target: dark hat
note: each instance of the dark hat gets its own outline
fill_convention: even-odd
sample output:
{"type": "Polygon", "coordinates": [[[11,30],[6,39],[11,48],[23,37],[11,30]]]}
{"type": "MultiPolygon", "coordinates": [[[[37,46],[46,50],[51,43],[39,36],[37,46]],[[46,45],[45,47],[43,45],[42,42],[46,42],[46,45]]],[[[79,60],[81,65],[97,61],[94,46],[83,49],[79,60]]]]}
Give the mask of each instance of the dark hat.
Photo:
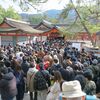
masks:
{"type": "Polygon", "coordinates": [[[94,74],[90,71],[88,70],[84,72],[83,75],[90,80],[92,79],[93,75],[94,74]]]}
{"type": "Polygon", "coordinates": [[[0,54],[0,61],[3,60],[4,57],[3,54],[0,54]]]}
{"type": "Polygon", "coordinates": [[[77,61],[77,58],[76,57],[72,57],[72,61],[75,61],[73,62],[77,61]]]}

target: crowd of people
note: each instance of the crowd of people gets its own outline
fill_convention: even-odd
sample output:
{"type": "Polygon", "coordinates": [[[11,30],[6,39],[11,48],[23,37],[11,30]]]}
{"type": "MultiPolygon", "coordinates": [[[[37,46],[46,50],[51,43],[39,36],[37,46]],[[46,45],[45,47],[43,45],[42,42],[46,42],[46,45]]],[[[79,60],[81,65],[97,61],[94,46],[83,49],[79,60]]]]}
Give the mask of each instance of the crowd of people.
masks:
{"type": "MultiPolygon", "coordinates": [[[[93,52],[86,52],[84,48],[80,51],[76,48],[75,47],[71,47],[71,43],[66,41],[57,39],[58,40],[49,40],[41,42],[37,42],[32,44],[26,44],[20,45],[16,44],[16,46],[11,46],[10,43],[7,47],[2,45],[0,49],[0,89],[1,99],[4,100],[13,100],[16,96],[16,100],[24,100],[24,96],[25,92],[30,94],[29,95],[29,100],[86,100],[83,98],[93,97],[94,99],[94,94],[98,99],[100,95],[96,95],[100,93],[100,58],[96,56],[93,52]],[[74,99],[77,97],[81,97],[81,95],[83,99],[74,99]]],[[[93,100],[91,99],[85,99],[88,100],[93,100]]]]}

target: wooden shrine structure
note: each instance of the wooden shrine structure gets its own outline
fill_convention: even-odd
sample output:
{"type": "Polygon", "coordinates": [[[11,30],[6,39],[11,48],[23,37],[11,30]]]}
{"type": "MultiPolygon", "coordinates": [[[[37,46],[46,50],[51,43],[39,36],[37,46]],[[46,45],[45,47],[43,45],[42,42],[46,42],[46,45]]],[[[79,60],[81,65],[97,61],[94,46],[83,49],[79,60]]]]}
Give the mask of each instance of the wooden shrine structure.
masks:
{"type": "Polygon", "coordinates": [[[63,38],[63,34],[61,34],[61,32],[58,27],[49,22],[45,20],[43,20],[43,21],[38,24],[39,25],[34,26],[35,29],[40,30],[45,32],[39,35],[43,37],[44,37],[44,36],[48,38],[49,39],[62,38],[63,38]]]}
{"type": "Polygon", "coordinates": [[[32,40],[30,39],[34,36],[38,36],[38,35],[43,33],[43,31],[35,29],[32,27],[26,22],[21,21],[8,18],[5,18],[1,24],[0,25],[0,46],[1,44],[6,45],[10,43],[10,44],[14,45],[19,42],[22,42],[32,40]]]}

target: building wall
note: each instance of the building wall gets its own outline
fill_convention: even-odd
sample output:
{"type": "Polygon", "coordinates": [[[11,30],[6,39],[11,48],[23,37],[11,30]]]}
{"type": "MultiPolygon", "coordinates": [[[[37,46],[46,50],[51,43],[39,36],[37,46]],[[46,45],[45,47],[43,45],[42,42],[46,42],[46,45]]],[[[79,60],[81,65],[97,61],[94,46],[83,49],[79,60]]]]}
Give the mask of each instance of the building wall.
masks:
{"type": "MultiPolygon", "coordinates": [[[[89,35],[85,32],[83,32],[75,34],[74,39],[78,40],[76,39],[81,40],[85,40],[83,41],[87,40],[91,40],[90,39],[89,35]]],[[[94,32],[91,36],[94,41],[96,40],[96,34],[94,32]]]]}
{"type": "Polygon", "coordinates": [[[26,43],[30,42],[28,40],[28,37],[26,36],[18,36],[17,39],[17,43],[19,44],[26,43]]]}
{"type": "Polygon", "coordinates": [[[38,38],[37,36],[37,41],[46,41],[47,37],[48,36],[39,36],[38,38]]]}
{"type": "Polygon", "coordinates": [[[25,43],[25,44],[29,43],[28,37],[26,36],[16,36],[18,37],[14,36],[0,36],[0,45],[7,45],[5,46],[9,45],[9,43],[13,46],[17,45],[16,44],[16,43],[21,44],[25,43]]]}
{"type": "Polygon", "coordinates": [[[13,37],[11,36],[1,36],[1,45],[6,45],[6,46],[10,43],[12,46],[13,44],[13,37]]]}

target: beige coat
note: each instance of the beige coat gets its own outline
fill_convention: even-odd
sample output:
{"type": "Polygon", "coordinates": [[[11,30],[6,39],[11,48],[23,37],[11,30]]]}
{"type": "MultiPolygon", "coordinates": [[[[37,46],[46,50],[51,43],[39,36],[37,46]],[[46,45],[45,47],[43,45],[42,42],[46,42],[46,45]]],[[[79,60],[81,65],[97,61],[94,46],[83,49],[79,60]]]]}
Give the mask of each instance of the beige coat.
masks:
{"type": "Polygon", "coordinates": [[[27,86],[29,91],[32,92],[34,91],[34,76],[38,70],[34,67],[35,68],[29,68],[28,72],[27,73],[27,86]]]}
{"type": "Polygon", "coordinates": [[[49,94],[47,96],[46,100],[58,100],[59,95],[61,91],[60,88],[60,83],[59,82],[55,82],[51,88],[49,94]]]}

